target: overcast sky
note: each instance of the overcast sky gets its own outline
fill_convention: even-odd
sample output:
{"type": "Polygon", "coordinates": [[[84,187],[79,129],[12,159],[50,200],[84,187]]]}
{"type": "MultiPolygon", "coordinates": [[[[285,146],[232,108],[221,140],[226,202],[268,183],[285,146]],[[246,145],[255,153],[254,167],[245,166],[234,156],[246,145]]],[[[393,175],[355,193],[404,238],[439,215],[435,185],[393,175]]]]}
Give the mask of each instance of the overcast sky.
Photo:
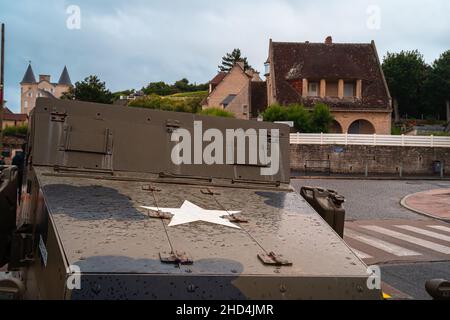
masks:
{"type": "Polygon", "coordinates": [[[381,57],[387,52],[416,49],[424,54],[426,61],[430,63],[446,50],[450,50],[450,0],[417,1],[413,0],[339,0],[333,1],[317,0],[313,1],[291,0],[230,0],[226,1],[178,0],[128,0],[70,1],[58,0],[0,0],[0,21],[6,23],[6,88],[5,97],[8,101],[8,106],[16,112],[20,109],[20,82],[30,59],[36,76],[49,73],[56,82],[65,64],[74,83],[91,74],[98,75],[112,91],[134,88],[139,89],[149,82],[162,80],[168,82],[173,82],[186,76],[191,82],[207,82],[215,75],[222,56],[234,48],[240,48],[253,66],[263,72],[263,64],[267,57],[269,38],[279,41],[301,41],[322,42],[327,35],[332,35],[335,42],[376,42],[381,57]],[[67,28],[67,19],[76,17],[66,12],[70,5],[79,6],[81,13],[79,30],[75,20],[71,19],[67,28]]]}

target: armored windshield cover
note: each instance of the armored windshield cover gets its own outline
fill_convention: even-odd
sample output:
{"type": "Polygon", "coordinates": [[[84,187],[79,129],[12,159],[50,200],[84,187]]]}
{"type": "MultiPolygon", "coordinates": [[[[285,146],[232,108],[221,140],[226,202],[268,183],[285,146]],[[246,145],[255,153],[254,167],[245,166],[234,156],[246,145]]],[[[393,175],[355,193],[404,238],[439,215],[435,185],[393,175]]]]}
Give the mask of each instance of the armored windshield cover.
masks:
{"type": "Polygon", "coordinates": [[[289,127],[262,122],[237,120],[225,118],[201,116],[196,114],[169,112],[156,110],[53,99],[39,98],[31,118],[31,148],[33,165],[38,165],[110,172],[129,172],[162,174],[183,177],[217,178],[268,183],[289,183],[289,127]],[[213,142],[217,148],[211,152],[213,142]],[[244,143],[240,139],[244,133],[244,143]],[[211,166],[209,161],[215,161],[211,166]]]}

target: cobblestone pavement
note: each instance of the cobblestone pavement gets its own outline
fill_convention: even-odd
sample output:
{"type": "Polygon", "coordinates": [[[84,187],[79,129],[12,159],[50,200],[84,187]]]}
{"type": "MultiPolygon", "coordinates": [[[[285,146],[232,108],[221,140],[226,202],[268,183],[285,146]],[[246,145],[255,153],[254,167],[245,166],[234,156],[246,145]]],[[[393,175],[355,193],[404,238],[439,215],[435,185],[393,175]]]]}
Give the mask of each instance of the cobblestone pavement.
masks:
{"type": "Polygon", "coordinates": [[[346,197],[346,202],[345,207],[347,212],[346,216],[347,220],[374,220],[397,219],[427,220],[427,218],[402,207],[400,203],[403,198],[411,194],[435,189],[450,188],[450,181],[406,181],[392,180],[388,181],[384,180],[346,180],[316,179],[308,180],[302,179],[292,180],[292,185],[298,190],[305,185],[322,187],[335,190],[342,195],[346,197]]]}

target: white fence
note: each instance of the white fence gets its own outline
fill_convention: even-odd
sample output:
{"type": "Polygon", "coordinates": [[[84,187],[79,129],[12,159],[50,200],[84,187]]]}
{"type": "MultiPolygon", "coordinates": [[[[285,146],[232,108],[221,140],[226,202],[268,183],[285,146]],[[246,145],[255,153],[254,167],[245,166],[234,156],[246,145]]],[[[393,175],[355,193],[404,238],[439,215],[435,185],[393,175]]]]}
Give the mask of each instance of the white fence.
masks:
{"type": "Polygon", "coordinates": [[[432,136],[413,136],[397,135],[399,136],[391,135],[366,135],[344,134],[291,134],[290,139],[291,144],[334,145],[359,145],[382,146],[394,146],[417,147],[437,147],[450,148],[450,137],[432,136]]]}

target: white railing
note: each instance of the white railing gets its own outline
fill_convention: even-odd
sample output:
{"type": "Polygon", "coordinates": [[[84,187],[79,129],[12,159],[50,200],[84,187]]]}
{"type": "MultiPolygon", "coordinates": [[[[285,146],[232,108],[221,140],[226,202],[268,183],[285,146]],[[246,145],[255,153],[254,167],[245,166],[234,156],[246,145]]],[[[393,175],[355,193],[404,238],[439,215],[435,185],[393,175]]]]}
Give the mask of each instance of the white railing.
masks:
{"type": "Polygon", "coordinates": [[[359,145],[382,146],[394,146],[417,147],[435,147],[450,148],[450,137],[434,136],[415,136],[397,135],[399,136],[391,135],[366,135],[344,134],[299,134],[291,134],[290,139],[291,144],[302,144],[325,145],[359,145]]]}

